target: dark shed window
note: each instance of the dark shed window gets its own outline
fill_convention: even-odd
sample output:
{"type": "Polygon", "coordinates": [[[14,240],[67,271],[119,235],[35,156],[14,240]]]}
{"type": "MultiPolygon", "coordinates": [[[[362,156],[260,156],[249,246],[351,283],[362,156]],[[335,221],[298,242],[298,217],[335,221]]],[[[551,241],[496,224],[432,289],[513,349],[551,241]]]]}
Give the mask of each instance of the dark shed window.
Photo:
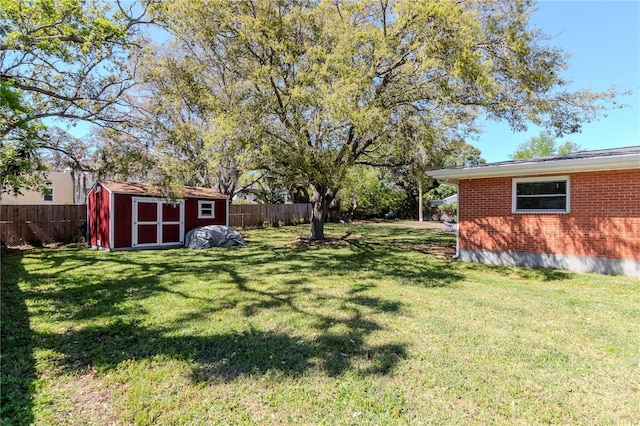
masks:
{"type": "Polygon", "coordinates": [[[205,218],[215,218],[215,205],[214,201],[206,201],[198,200],[198,219],[205,218]]]}

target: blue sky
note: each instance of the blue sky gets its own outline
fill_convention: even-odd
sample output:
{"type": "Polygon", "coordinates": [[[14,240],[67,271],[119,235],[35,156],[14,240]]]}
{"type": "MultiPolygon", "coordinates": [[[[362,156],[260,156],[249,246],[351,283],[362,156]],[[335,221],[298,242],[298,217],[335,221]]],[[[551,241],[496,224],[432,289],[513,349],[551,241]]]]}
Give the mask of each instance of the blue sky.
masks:
{"type": "MultiPolygon", "coordinates": [[[[628,104],[628,108],[610,111],[600,120],[584,125],[581,133],[573,134],[561,139],[579,143],[583,149],[600,149],[636,145],[640,145],[640,0],[623,1],[542,1],[538,3],[538,9],[532,16],[531,23],[553,37],[548,43],[571,54],[564,76],[573,82],[572,89],[587,88],[593,91],[603,91],[614,85],[621,91],[633,90],[632,94],[618,99],[621,103],[628,104]]],[[[467,141],[482,151],[482,157],[489,162],[508,160],[510,154],[516,150],[518,144],[540,134],[541,128],[530,127],[527,132],[514,134],[505,123],[485,122],[483,134],[476,140],[467,141]]]]}

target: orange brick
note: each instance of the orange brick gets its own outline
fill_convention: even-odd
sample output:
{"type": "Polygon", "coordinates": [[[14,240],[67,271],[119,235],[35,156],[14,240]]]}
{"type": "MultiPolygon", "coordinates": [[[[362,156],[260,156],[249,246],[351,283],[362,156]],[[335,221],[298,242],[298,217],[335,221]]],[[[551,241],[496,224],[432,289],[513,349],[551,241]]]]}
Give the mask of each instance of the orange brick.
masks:
{"type": "Polygon", "coordinates": [[[566,255],[640,260],[640,169],[621,171],[570,173],[571,186],[570,193],[571,212],[567,214],[512,214],[512,178],[492,178],[460,181],[460,209],[460,247],[464,249],[483,249],[487,250],[561,254],[566,255]]]}

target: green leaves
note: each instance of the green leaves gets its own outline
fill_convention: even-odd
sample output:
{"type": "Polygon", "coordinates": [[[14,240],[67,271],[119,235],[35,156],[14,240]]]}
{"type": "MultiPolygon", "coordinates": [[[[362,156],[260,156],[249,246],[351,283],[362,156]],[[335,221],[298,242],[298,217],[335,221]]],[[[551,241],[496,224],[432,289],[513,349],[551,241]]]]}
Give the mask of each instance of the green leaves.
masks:
{"type": "MultiPolygon", "coordinates": [[[[22,122],[17,127],[11,136],[0,139],[0,170],[1,192],[18,194],[22,188],[37,188],[46,182],[43,172],[46,167],[35,153],[43,137],[42,132],[44,127],[34,123],[22,122]]],[[[0,81],[0,126],[8,126],[15,117],[23,117],[29,113],[29,109],[23,103],[19,92],[12,88],[9,81],[0,81]]]]}
{"type": "Polygon", "coordinates": [[[515,152],[510,155],[510,158],[514,160],[518,160],[556,155],[560,155],[578,151],[581,149],[580,145],[571,141],[567,141],[560,143],[553,138],[548,132],[542,132],[539,136],[535,136],[526,142],[519,144],[515,152]]]}
{"type": "Polygon", "coordinates": [[[123,94],[132,87],[134,71],[129,69],[128,61],[130,49],[138,38],[137,28],[141,17],[135,17],[115,3],[118,10],[113,11],[114,4],[97,0],[0,0],[0,119],[0,134],[4,158],[10,158],[9,143],[24,156],[20,167],[3,170],[2,187],[6,190],[5,179],[12,182],[10,186],[15,189],[19,187],[20,178],[9,173],[27,174],[40,170],[38,150],[46,147],[38,133],[43,128],[42,119],[51,118],[74,123],[80,120],[107,126],[126,120],[127,112],[122,100],[123,94]]]}
{"type": "MultiPolygon", "coordinates": [[[[164,67],[173,61],[181,64],[181,74],[170,73],[176,87],[187,87],[178,99],[167,93],[165,100],[182,102],[185,109],[196,108],[201,133],[234,135],[230,138],[243,141],[241,148],[252,165],[289,181],[311,186],[317,214],[327,207],[339,189],[345,185],[345,177],[356,163],[383,164],[406,162],[437,151],[451,141],[460,141],[477,129],[476,121],[479,116],[508,121],[514,129],[524,129],[530,121],[553,130],[558,135],[579,130],[582,123],[596,118],[616,93],[567,92],[567,81],[559,76],[567,65],[562,51],[547,45],[546,36],[527,22],[535,6],[529,1],[466,0],[460,1],[399,0],[387,2],[355,1],[257,1],[175,0],[158,3],[154,11],[159,22],[175,37],[169,48],[153,63],[164,67]],[[237,128],[231,132],[220,123],[220,116],[237,128]],[[196,82],[201,89],[192,92],[190,82],[196,82]]],[[[180,113],[172,118],[163,115],[163,122],[170,123],[184,119],[180,113]]],[[[214,136],[208,140],[225,140],[214,136]]]]}

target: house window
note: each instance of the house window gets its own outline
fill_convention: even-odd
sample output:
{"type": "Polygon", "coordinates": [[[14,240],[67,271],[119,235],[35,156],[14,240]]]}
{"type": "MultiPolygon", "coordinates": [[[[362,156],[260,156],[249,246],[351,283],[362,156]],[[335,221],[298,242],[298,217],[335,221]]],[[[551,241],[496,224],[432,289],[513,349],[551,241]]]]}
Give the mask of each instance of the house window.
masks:
{"type": "Polygon", "coordinates": [[[45,188],[43,191],[43,201],[49,202],[53,202],[53,188],[45,188]]]}
{"type": "Polygon", "coordinates": [[[512,210],[513,213],[568,213],[570,210],[570,181],[568,176],[553,176],[555,177],[513,179],[512,210]]]}
{"type": "Polygon", "coordinates": [[[206,218],[214,218],[215,216],[215,205],[213,201],[198,201],[198,217],[199,219],[206,218]]]}

